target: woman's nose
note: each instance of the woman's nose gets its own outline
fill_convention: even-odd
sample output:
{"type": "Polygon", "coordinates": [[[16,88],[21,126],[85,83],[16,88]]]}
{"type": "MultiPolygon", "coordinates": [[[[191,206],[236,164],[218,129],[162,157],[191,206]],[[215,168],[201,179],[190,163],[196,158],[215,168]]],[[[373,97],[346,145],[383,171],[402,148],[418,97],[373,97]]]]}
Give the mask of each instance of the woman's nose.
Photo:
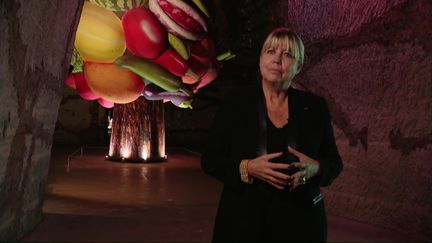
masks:
{"type": "Polygon", "coordinates": [[[276,54],[278,55],[275,55],[274,61],[279,64],[282,63],[282,55],[280,54],[276,54]]]}

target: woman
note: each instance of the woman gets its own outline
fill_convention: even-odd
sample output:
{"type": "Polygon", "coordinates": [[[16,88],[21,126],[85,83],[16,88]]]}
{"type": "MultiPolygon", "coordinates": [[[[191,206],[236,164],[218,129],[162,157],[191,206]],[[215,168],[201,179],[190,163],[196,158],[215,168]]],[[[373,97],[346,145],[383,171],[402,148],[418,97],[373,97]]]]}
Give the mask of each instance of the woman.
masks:
{"type": "Polygon", "coordinates": [[[298,35],[286,28],[277,28],[269,34],[262,47],[259,65],[262,78],[261,84],[256,87],[247,88],[235,93],[223,103],[216,115],[207,149],[203,154],[201,164],[204,171],[223,182],[224,186],[216,218],[213,238],[214,242],[325,242],[327,234],[326,218],[319,186],[329,186],[342,170],[342,162],[336,146],[328,106],[323,98],[291,87],[292,80],[301,71],[304,55],[304,46],[298,35]]]}

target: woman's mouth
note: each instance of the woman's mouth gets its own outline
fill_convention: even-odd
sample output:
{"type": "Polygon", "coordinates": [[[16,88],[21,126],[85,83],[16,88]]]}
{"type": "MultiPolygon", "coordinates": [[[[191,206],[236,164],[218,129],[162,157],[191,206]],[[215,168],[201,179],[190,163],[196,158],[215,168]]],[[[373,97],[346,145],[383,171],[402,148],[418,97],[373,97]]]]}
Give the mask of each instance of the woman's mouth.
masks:
{"type": "Polygon", "coordinates": [[[269,69],[270,72],[279,74],[282,73],[282,70],[278,69],[269,69]]]}

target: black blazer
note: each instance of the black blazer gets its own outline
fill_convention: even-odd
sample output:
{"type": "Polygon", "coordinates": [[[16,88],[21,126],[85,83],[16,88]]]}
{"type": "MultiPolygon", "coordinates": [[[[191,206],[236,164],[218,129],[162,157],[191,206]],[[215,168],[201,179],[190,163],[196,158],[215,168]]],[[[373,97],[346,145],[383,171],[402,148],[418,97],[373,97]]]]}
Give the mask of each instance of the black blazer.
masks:
{"type": "MultiPolygon", "coordinates": [[[[253,185],[243,183],[240,178],[239,167],[241,160],[254,158],[260,155],[260,150],[262,134],[260,122],[259,106],[263,106],[264,100],[261,85],[242,89],[230,95],[220,107],[215,116],[213,126],[210,132],[206,151],[202,154],[201,161],[202,169],[208,174],[223,182],[224,186],[217,215],[215,230],[225,224],[233,225],[237,219],[239,224],[245,220],[236,217],[235,215],[245,215],[238,211],[246,210],[241,202],[248,201],[248,192],[253,185]]],[[[297,138],[296,149],[301,152],[319,161],[321,174],[309,179],[306,184],[296,189],[312,202],[314,197],[319,193],[319,186],[328,186],[341,172],[343,165],[336,146],[332,128],[330,115],[327,104],[323,98],[310,93],[290,88],[288,93],[290,108],[290,121],[296,118],[297,130],[297,138]]]]}

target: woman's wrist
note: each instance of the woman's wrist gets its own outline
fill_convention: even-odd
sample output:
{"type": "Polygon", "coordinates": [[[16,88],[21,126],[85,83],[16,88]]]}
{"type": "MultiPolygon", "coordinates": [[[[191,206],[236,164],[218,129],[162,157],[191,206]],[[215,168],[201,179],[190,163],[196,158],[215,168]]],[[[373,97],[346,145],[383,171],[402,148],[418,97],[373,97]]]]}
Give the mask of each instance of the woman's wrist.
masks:
{"type": "Polygon", "coordinates": [[[253,178],[249,176],[248,169],[249,160],[245,159],[246,160],[242,160],[240,163],[239,169],[242,182],[249,184],[252,184],[253,182],[253,178]]]}

